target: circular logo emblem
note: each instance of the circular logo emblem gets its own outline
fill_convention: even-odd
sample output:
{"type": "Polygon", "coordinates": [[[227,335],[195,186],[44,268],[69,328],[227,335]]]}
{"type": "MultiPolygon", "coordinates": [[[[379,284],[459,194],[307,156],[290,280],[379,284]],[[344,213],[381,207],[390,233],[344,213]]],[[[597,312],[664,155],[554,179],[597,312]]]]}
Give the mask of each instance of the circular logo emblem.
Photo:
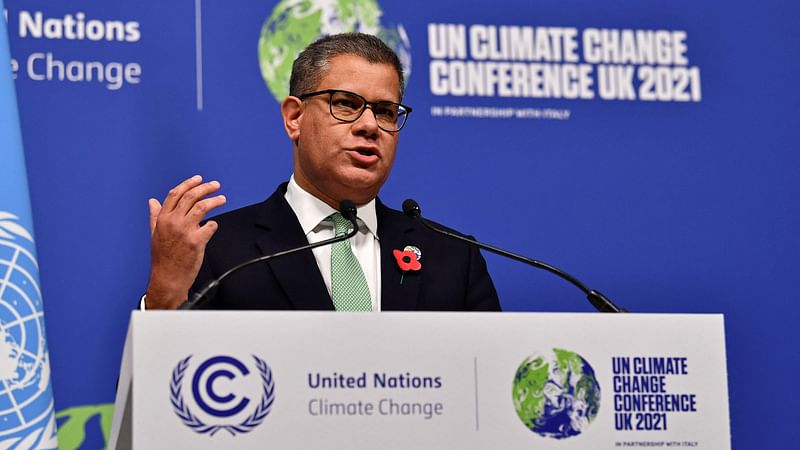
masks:
{"type": "Polygon", "coordinates": [[[41,445],[43,449],[48,445],[54,445],[55,433],[54,408],[50,386],[49,360],[45,337],[41,295],[38,280],[38,266],[33,248],[33,238],[29,231],[19,224],[17,216],[0,210],[0,448],[12,448],[16,445],[41,445]]]}
{"type": "Polygon", "coordinates": [[[337,1],[317,0],[282,0],[274,8],[271,15],[263,24],[258,45],[258,54],[261,73],[271,93],[280,102],[287,96],[292,63],[299,53],[315,40],[324,36],[340,33],[357,31],[378,36],[397,54],[403,66],[406,83],[411,73],[411,54],[409,41],[403,25],[381,24],[380,19],[383,13],[376,0],[341,0],[337,1]]]}
{"type": "Polygon", "coordinates": [[[514,406],[519,417],[525,426],[541,436],[562,439],[578,435],[596,418],[600,404],[600,387],[595,377],[594,371],[587,361],[575,352],[555,348],[552,353],[531,355],[522,362],[514,377],[512,393],[514,406]]]}
{"type": "Polygon", "coordinates": [[[264,361],[253,355],[253,366],[249,367],[240,360],[230,356],[222,355],[210,357],[192,369],[191,355],[178,362],[173,371],[170,384],[170,400],[174,411],[183,423],[197,433],[213,435],[222,429],[234,435],[249,432],[262,423],[271,410],[275,397],[275,389],[272,371],[264,361]],[[185,383],[189,389],[184,389],[185,383]]]}

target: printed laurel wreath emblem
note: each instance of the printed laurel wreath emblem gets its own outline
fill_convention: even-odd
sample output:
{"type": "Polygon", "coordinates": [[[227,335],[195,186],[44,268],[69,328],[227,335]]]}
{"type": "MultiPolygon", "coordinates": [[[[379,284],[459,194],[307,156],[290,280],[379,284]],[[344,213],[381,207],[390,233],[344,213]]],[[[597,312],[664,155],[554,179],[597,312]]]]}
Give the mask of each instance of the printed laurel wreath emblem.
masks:
{"type": "Polygon", "coordinates": [[[253,355],[256,367],[261,380],[261,397],[255,410],[239,424],[209,424],[204,422],[193,413],[184,400],[182,392],[184,377],[187,371],[192,354],[178,363],[173,371],[170,384],[170,401],[176,414],[186,426],[201,434],[212,436],[220,430],[226,430],[234,436],[238,433],[246,433],[251,431],[262,423],[271,410],[275,399],[273,374],[266,362],[253,355]]]}

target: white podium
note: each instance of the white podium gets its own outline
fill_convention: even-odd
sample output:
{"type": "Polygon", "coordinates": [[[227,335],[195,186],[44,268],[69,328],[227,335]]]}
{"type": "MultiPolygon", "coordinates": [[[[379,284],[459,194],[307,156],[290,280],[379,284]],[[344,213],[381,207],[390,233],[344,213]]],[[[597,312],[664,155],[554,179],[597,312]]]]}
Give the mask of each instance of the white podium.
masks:
{"type": "Polygon", "coordinates": [[[510,313],[389,313],[173,311],[133,312],[124,351],[110,445],[110,449],[350,449],[593,449],[675,447],[697,449],[730,449],[724,327],[722,315],[566,314],[510,313]]]}

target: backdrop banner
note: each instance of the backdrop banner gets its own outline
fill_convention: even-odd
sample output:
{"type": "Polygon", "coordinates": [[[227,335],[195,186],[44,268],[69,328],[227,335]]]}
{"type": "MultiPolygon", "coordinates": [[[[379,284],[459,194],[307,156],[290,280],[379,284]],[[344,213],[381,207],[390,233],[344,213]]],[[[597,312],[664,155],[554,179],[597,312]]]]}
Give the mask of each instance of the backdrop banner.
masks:
{"type": "MultiPolygon", "coordinates": [[[[11,75],[15,81],[46,316],[60,449],[102,448],[106,443],[128,315],[146,288],[149,271],[148,197],[163,199],[170,187],[195,174],[220,182],[228,201],[223,211],[262,201],[292,174],[291,143],[283,128],[278,104],[288,90],[289,67],[297,52],[322,34],[358,30],[376,34],[397,51],[405,65],[407,82],[403,103],[414,108],[401,134],[394,170],[379,197],[397,210],[406,197],[418,200],[424,216],[492,244],[559,266],[632,312],[725,314],[733,447],[792,449],[794,370],[800,308],[794,298],[800,242],[800,211],[791,200],[800,198],[800,161],[794,129],[799,115],[797,4],[788,2],[598,1],[388,2],[384,0],[180,1],[5,0],[4,12],[11,51],[11,75]]],[[[593,311],[579,291],[547,273],[487,254],[488,265],[505,311],[593,311]]],[[[0,414],[11,408],[0,400],[0,414]]]]}

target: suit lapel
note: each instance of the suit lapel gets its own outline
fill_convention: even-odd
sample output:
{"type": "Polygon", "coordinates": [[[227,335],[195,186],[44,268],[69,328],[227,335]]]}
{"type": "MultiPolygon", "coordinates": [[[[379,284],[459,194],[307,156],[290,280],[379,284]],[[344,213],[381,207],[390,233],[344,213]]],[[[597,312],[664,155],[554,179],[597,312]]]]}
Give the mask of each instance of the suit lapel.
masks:
{"type": "Polygon", "coordinates": [[[424,253],[423,244],[414,240],[421,233],[415,232],[419,224],[399,213],[386,207],[378,200],[376,204],[376,210],[378,221],[378,234],[380,241],[381,263],[381,309],[388,311],[392,310],[407,311],[417,309],[418,297],[421,281],[421,271],[402,273],[393,254],[393,249],[402,250],[408,245],[417,246],[424,253]]]}
{"type": "MultiPolygon", "coordinates": [[[[299,310],[330,310],[334,309],[331,299],[318,268],[312,252],[309,250],[275,258],[267,263],[284,292],[295,308],[299,310]]],[[[256,220],[256,224],[263,230],[256,240],[258,247],[264,256],[307,244],[308,242],[294,213],[284,198],[286,187],[285,182],[266,202],[261,214],[256,220]]]]}

